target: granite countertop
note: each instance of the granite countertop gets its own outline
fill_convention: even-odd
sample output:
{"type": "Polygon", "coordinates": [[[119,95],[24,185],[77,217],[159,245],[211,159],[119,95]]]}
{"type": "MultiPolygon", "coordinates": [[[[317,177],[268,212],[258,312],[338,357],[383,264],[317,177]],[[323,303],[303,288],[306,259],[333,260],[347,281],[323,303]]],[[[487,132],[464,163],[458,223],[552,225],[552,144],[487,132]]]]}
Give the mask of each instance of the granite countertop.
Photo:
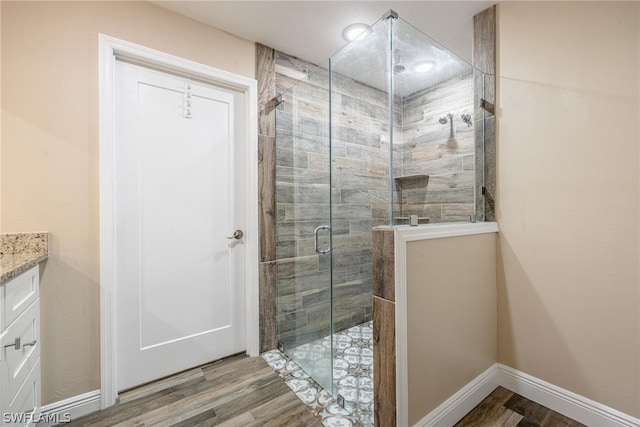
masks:
{"type": "Polygon", "coordinates": [[[0,285],[4,285],[8,281],[41,262],[47,259],[49,255],[49,232],[34,232],[32,233],[4,233],[0,235],[0,285]]]}

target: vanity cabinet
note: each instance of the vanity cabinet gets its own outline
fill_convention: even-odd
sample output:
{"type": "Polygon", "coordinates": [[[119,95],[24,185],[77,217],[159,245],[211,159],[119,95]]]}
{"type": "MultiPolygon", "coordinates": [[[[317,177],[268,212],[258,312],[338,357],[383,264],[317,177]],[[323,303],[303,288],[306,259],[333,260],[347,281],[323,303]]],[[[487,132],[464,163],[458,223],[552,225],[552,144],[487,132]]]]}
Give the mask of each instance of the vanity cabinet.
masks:
{"type": "Polygon", "coordinates": [[[40,342],[39,275],[39,266],[36,265],[0,286],[0,426],[35,426],[40,413],[41,405],[40,342]]]}

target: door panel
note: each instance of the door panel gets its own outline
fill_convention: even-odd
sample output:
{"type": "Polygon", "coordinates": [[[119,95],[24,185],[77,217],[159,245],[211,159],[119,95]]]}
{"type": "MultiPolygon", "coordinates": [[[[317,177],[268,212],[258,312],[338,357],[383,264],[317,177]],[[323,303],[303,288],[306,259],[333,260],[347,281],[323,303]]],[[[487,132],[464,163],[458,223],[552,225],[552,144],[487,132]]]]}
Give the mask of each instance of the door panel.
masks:
{"type": "Polygon", "coordinates": [[[328,67],[321,66],[290,89],[284,94],[276,112],[277,162],[276,170],[277,271],[278,340],[286,354],[326,390],[331,393],[333,389],[333,368],[331,330],[332,307],[331,264],[331,221],[329,113],[329,80],[328,67]]]}
{"type": "Polygon", "coordinates": [[[243,242],[225,238],[235,229],[243,226],[234,219],[243,217],[234,206],[234,138],[233,95],[211,86],[119,61],[117,65],[116,120],[116,220],[119,389],[127,388],[244,350],[244,284],[236,272],[242,260],[243,242]]]}

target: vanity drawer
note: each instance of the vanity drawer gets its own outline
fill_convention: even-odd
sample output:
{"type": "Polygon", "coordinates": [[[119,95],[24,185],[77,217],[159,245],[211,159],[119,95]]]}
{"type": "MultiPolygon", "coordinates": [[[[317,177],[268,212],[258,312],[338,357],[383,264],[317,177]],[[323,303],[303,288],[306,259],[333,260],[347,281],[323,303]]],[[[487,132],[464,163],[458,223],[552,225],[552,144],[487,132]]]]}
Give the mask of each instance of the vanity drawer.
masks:
{"type": "Polygon", "coordinates": [[[4,312],[5,319],[4,326],[7,327],[28,307],[39,297],[39,267],[36,266],[21,274],[8,282],[4,285],[4,309],[0,311],[4,312]]]}
{"type": "Polygon", "coordinates": [[[3,334],[0,343],[1,360],[0,367],[0,385],[3,405],[7,403],[12,402],[25,381],[39,362],[40,356],[39,300],[37,300],[12,323],[3,334]],[[16,339],[20,340],[19,349],[16,343],[16,339]]]}

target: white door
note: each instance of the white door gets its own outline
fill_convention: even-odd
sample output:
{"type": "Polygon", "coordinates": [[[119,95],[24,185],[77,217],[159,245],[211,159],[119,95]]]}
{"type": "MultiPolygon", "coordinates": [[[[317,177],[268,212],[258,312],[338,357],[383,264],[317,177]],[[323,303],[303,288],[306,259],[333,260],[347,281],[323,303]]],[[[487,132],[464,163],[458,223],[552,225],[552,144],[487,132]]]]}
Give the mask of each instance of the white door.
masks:
{"type": "Polygon", "coordinates": [[[234,149],[234,94],[221,88],[117,60],[116,69],[115,129],[115,177],[116,311],[118,358],[118,389],[122,390],[245,350],[245,308],[244,245],[242,239],[226,239],[237,229],[242,229],[244,216],[241,156],[234,149]]]}

